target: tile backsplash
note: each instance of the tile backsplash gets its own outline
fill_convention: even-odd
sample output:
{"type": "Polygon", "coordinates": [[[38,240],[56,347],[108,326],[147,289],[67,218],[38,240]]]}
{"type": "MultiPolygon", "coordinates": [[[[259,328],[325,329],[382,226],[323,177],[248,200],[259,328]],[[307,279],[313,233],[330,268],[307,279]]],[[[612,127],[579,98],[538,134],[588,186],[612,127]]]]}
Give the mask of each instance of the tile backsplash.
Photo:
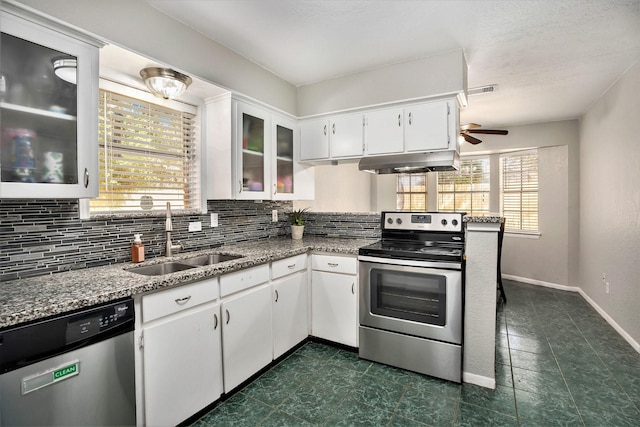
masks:
{"type": "MultiPolygon", "coordinates": [[[[79,220],[78,200],[0,200],[0,281],[50,274],[63,271],[130,261],[130,249],[134,233],[141,233],[147,259],[163,255],[165,238],[164,228],[165,216],[128,218],[106,218],[79,220]]],[[[212,200],[207,202],[208,212],[217,212],[219,216],[219,227],[210,228],[210,215],[173,215],[173,243],[179,241],[184,247],[184,251],[192,251],[216,247],[224,244],[286,236],[290,233],[285,212],[291,210],[292,202],[268,201],[259,202],[247,201],[212,200]],[[188,222],[202,221],[202,231],[188,232],[188,222]],[[280,213],[278,222],[271,222],[271,212],[275,208],[280,213]]],[[[379,214],[310,213],[304,235],[352,238],[379,237],[379,214]]]]}

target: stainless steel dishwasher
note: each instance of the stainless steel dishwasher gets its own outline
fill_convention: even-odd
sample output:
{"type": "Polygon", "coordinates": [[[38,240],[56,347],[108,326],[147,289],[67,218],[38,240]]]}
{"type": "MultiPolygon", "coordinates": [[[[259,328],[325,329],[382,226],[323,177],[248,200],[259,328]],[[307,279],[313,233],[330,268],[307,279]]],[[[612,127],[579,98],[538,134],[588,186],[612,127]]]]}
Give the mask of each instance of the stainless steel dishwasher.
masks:
{"type": "Polygon", "coordinates": [[[94,425],[135,425],[134,338],[134,308],[132,299],[125,299],[0,331],[0,426],[45,425],[85,426],[94,425]]]}

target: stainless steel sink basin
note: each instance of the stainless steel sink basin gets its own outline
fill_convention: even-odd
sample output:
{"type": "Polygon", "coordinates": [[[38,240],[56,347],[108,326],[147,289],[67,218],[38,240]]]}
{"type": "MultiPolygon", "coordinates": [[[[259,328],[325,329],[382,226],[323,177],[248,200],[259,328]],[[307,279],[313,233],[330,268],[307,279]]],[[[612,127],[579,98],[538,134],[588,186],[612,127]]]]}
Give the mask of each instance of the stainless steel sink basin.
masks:
{"type": "Polygon", "coordinates": [[[167,262],[159,264],[138,267],[127,270],[137,274],[152,276],[164,275],[193,268],[196,266],[191,265],[187,265],[183,263],[173,262],[167,262]]]}
{"type": "Polygon", "coordinates": [[[186,264],[192,266],[206,266],[223,262],[238,259],[244,257],[240,255],[224,254],[209,254],[180,260],[179,263],[186,264]]]}

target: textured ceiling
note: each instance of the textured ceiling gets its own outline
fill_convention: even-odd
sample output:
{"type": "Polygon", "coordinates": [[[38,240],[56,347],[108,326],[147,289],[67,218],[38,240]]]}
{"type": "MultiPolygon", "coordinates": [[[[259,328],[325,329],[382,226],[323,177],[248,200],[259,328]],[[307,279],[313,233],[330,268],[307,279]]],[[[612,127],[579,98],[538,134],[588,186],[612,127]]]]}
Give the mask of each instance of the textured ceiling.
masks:
{"type": "Polygon", "coordinates": [[[373,0],[147,0],[150,4],[296,85],[301,85],[424,57],[454,49],[463,48],[469,66],[468,83],[470,88],[491,84],[500,85],[496,93],[470,96],[469,107],[462,112],[462,122],[472,121],[487,126],[501,126],[579,118],[597,98],[640,57],[640,0],[505,0],[501,1],[373,0]]]}

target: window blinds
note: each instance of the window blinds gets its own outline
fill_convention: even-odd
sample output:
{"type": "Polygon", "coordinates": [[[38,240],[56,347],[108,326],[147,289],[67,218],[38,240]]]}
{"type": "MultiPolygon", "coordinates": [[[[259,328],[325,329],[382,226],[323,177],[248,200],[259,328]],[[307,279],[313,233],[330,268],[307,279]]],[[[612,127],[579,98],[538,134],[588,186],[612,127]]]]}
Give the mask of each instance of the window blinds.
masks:
{"type": "Polygon", "coordinates": [[[538,232],[538,156],[537,152],[528,152],[515,155],[504,155],[500,157],[501,202],[502,212],[506,219],[505,228],[508,230],[538,232]]]}
{"type": "Polygon", "coordinates": [[[397,177],[397,188],[396,192],[397,200],[397,209],[404,211],[427,211],[427,175],[424,173],[416,173],[414,174],[399,174],[397,177]]]}
{"type": "Polygon", "coordinates": [[[481,215],[489,212],[490,192],[490,162],[489,158],[461,159],[460,170],[456,171],[438,172],[438,211],[448,211],[465,212],[469,215],[481,215]]]}
{"type": "Polygon", "coordinates": [[[200,201],[195,138],[195,115],[104,90],[100,90],[99,121],[99,162],[100,170],[99,197],[90,201],[91,213],[122,212],[159,209],[164,210],[168,201],[175,210],[198,208],[200,201]]]}

